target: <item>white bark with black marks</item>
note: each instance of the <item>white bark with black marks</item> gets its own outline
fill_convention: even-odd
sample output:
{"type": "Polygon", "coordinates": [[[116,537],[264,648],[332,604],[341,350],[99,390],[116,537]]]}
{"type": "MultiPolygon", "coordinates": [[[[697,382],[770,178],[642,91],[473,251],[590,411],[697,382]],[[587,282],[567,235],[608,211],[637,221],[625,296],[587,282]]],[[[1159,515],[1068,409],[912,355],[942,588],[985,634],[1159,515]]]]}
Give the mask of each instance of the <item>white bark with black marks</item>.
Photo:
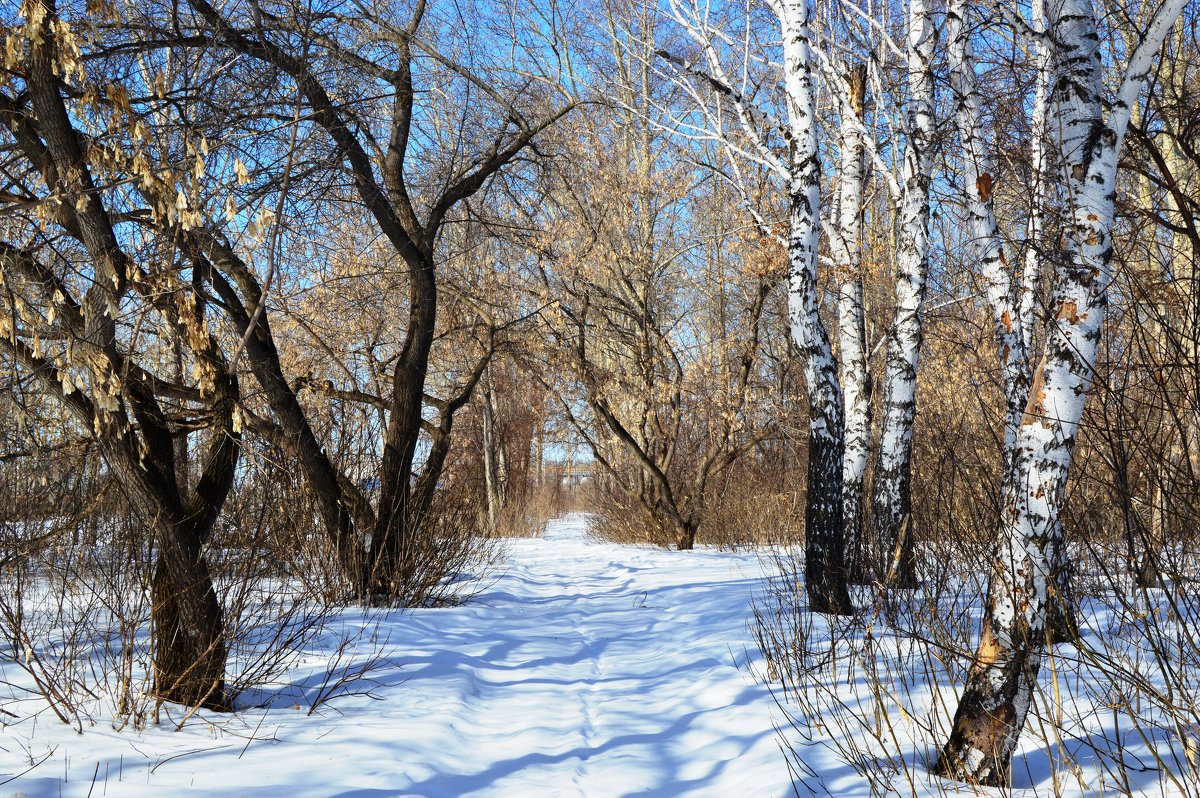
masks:
{"type": "MultiPolygon", "coordinates": [[[[901,200],[894,317],[888,338],[884,384],[883,416],[872,489],[875,544],[890,557],[900,543],[895,584],[908,587],[915,581],[909,536],[911,505],[910,481],[912,441],[920,347],[922,339],[922,315],[928,270],[930,199],[934,129],[933,109],[934,95],[932,70],[936,39],[931,7],[926,0],[909,0],[906,54],[907,87],[905,145],[902,169],[903,185],[901,200]]],[[[888,568],[885,563],[879,563],[881,576],[888,568]]]]}
{"type": "Polygon", "coordinates": [[[1113,272],[1111,235],[1119,154],[1130,112],[1158,50],[1186,0],[1168,0],[1159,8],[1130,62],[1107,119],[1098,26],[1090,0],[1052,0],[1048,9],[1048,30],[1057,77],[1050,98],[1054,143],[1071,204],[1073,225],[1067,237],[1068,254],[1057,271],[1053,305],[1043,357],[1033,378],[1028,403],[1017,430],[1013,461],[1003,498],[1001,535],[993,565],[980,643],[966,681],[950,737],[936,765],[940,774],[987,786],[1007,783],[1012,754],[1027,716],[1044,649],[1049,593],[1062,536],[1059,517],[1078,427],[1091,380],[1113,272]]]}
{"type": "Polygon", "coordinates": [[[818,237],[820,213],[820,164],[818,158],[816,107],[817,84],[808,0],[767,0],[780,25],[786,122],[751,102],[747,66],[737,81],[724,68],[721,57],[728,39],[713,29],[708,7],[702,2],[669,1],[673,17],[700,51],[695,61],[661,49],[655,54],[677,68],[676,85],[695,102],[704,124],[682,123],[698,139],[714,139],[726,155],[730,173],[721,173],[741,195],[746,209],[764,234],[775,238],[787,249],[790,334],[803,367],[810,408],[805,556],[806,592],[814,612],[852,613],[846,581],[843,494],[844,421],[842,392],[830,338],[819,315],[820,299],[817,282],[818,237]],[[765,219],[753,201],[742,171],[747,164],[763,170],[782,183],[788,206],[788,230],[783,236],[765,219]],[[788,143],[786,156],[778,153],[773,136],[779,135],[788,143]],[[725,126],[735,127],[737,135],[729,135],[725,126]]]}
{"type": "MultiPolygon", "coordinates": [[[[962,183],[966,197],[971,253],[985,282],[985,297],[993,317],[993,333],[1000,361],[1006,407],[1004,462],[1011,463],[1017,430],[1027,402],[1031,373],[1026,323],[1019,304],[1024,298],[1023,287],[1019,298],[994,211],[994,175],[987,141],[981,128],[982,117],[973,50],[970,38],[970,6],[963,0],[952,0],[947,11],[948,49],[956,111],[956,122],[962,153],[962,183]]],[[[1040,207],[1040,199],[1034,198],[1034,206],[1040,207]]]]}
{"type": "MultiPolygon", "coordinates": [[[[838,331],[839,363],[845,415],[845,446],[842,464],[843,486],[843,517],[848,550],[847,566],[853,579],[862,578],[863,560],[874,561],[873,550],[864,539],[864,492],[871,442],[871,383],[868,365],[861,245],[861,223],[865,174],[864,145],[861,125],[843,124],[840,131],[838,183],[830,240],[830,247],[838,280],[838,331]]],[[[861,122],[865,97],[866,68],[859,66],[849,74],[850,98],[842,113],[856,115],[861,122]]]]}
{"type": "Polygon", "coordinates": [[[842,466],[844,450],[844,429],[841,387],[829,337],[819,316],[817,269],[820,193],[820,177],[816,124],[816,83],[809,25],[809,10],[806,0],[788,0],[774,4],[782,28],[788,123],[790,132],[789,179],[788,284],[790,330],[803,364],[810,406],[805,565],[806,591],[813,611],[838,614],[851,612],[844,565],[842,466]]]}
{"type": "MultiPolygon", "coordinates": [[[[1034,48],[1036,69],[1032,115],[1030,120],[1031,200],[1027,222],[1024,264],[1018,298],[1018,318],[1027,353],[1032,353],[1034,346],[1036,289],[1043,267],[1045,246],[1045,214],[1049,203],[1048,192],[1050,184],[1047,122],[1050,91],[1054,75],[1050,46],[1046,33],[1046,0],[1034,0],[1032,7],[1032,25],[1035,35],[1034,48]]],[[[1012,441],[1006,435],[1006,445],[1011,448],[1012,441]]]]}

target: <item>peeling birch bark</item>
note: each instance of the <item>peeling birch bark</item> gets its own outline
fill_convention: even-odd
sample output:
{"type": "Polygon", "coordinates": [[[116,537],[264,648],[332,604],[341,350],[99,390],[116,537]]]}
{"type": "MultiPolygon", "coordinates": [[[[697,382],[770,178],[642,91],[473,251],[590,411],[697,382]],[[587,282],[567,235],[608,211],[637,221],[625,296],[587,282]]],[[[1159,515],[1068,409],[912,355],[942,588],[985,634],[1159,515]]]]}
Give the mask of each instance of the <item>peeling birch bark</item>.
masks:
{"type": "MultiPolygon", "coordinates": [[[[938,774],[982,785],[1001,786],[1008,782],[1012,755],[1027,716],[1044,649],[1048,602],[1062,536],[1059,517],[1077,431],[1091,380],[1112,274],[1111,235],[1119,153],[1132,107],[1164,39],[1186,0],[1168,0],[1160,7],[1131,59],[1108,118],[1096,19],[1090,0],[1052,0],[1048,8],[1048,37],[1057,74],[1050,100],[1054,144],[1072,207],[1072,226],[1067,235],[1068,257],[1057,269],[1053,308],[1042,358],[1034,374],[1026,407],[1016,430],[1012,464],[1004,487],[1000,538],[992,568],[980,642],[966,680],[950,736],[935,767],[938,774]]],[[[960,22],[965,6],[959,1],[956,5],[960,22]]]]}

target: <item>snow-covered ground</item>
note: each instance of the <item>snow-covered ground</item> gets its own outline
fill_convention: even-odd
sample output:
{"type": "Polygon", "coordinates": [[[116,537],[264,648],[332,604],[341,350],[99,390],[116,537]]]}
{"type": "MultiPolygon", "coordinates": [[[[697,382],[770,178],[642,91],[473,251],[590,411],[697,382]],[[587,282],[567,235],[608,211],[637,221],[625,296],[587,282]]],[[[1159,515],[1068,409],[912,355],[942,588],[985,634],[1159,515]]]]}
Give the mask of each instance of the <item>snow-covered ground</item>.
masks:
{"type": "MultiPolygon", "coordinates": [[[[1058,646],[1044,668],[1034,714],[1013,761],[1013,790],[978,790],[930,776],[927,768],[947,734],[966,659],[952,653],[971,649],[982,587],[967,581],[943,597],[944,580],[933,580],[897,618],[916,617],[921,641],[870,612],[835,622],[774,602],[766,577],[786,585],[773,561],[759,552],[673,551],[592,540],[583,514],[552,521],[542,537],[509,541],[505,567],[463,606],[403,611],[344,610],[326,621],[283,671],[240,696],[234,715],[199,713],[178,728],[178,707],[157,724],[113,730],[112,703],[99,689],[78,731],[56,719],[22,667],[0,660],[0,798],[136,796],[265,796],[269,798],[364,798],[490,796],[757,796],[824,795],[852,798],[892,794],[1099,798],[1115,795],[1200,795],[1200,766],[1193,762],[1200,728],[1190,711],[1200,690],[1193,622],[1152,624],[1170,599],[1179,617],[1198,619],[1194,595],[1144,591],[1145,608],[1091,597],[1079,607],[1086,629],[1083,647],[1058,646]],[[789,691],[780,689],[780,667],[765,667],[752,629],[755,598],[790,653],[789,691]],[[786,717],[756,676],[769,671],[790,708],[786,717]],[[787,727],[792,763],[782,752],[776,726],[787,727]],[[944,602],[938,618],[927,609],[944,602]]],[[[250,660],[235,651],[229,667],[235,679],[250,660]]],[[[96,689],[98,679],[85,673],[86,689],[96,689]]]]}
{"type": "MultiPolygon", "coordinates": [[[[584,515],[553,521],[542,538],[512,541],[505,572],[465,606],[363,616],[351,611],[341,619],[347,626],[368,625],[349,653],[362,658],[382,653],[388,658],[348,695],[322,706],[310,717],[305,711],[326,670],[320,650],[289,672],[269,709],[246,709],[231,717],[205,714],[176,731],[170,723],[116,733],[102,718],[79,734],[42,711],[10,683],[0,689],[0,719],[0,783],[42,761],[40,765],[0,787],[0,796],[137,796],[160,795],[379,798],[395,796],[647,796],[791,795],[790,776],[773,727],[774,702],[745,665],[757,657],[749,628],[752,595],[762,587],[764,566],[756,555],[698,551],[684,554],[588,540],[584,515]]],[[[0,663],[0,681],[21,685],[29,678],[12,664],[0,663]]]]}

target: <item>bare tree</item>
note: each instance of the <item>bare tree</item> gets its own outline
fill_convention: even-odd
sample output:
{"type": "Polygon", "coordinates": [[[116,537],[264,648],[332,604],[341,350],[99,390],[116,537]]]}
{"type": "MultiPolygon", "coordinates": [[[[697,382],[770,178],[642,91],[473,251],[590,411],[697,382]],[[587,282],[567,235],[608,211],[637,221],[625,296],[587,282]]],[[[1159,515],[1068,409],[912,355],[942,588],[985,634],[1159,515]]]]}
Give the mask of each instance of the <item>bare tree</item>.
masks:
{"type": "Polygon", "coordinates": [[[545,381],[562,393],[562,410],[605,473],[602,483],[622,507],[635,506],[651,540],[691,550],[707,515],[710,483],[762,438],[750,405],[758,368],[764,303],[778,276],[756,261],[759,232],[750,230],[746,247],[737,246],[739,215],[727,212],[732,190],[722,183],[701,188],[690,185],[706,176],[676,157],[675,141],[663,132],[659,105],[675,88],[653,71],[652,31],[659,12],[643,5],[635,10],[633,31],[620,31],[616,9],[608,17],[613,85],[605,88],[617,101],[571,128],[568,147],[609,151],[616,157],[561,170],[549,197],[540,290],[556,302],[545,329],[552,342],[545,381]]]}
{"type": "Polygon", "coordinates": [[[916,411],[916,390],[922,334],[922,314],[929,268],[929,228],[934,138],[933,62],[936,38],[932,6],[924,0],[908,0],[904,54],[907,86],[904,96],[905,141],[898,194],[898,230],[894,317],[887,338],[881,425],[872,483],[873,542],[886,561],[877,565],[880,577],[891,571],[889,582],[906,587],[915,585],[911,527],[911,469],[913,425],[916,411]]]}
{"type": "MultiPolygon", "coordinates": [[[[863,580],[872,563],[877,560],[876,547],[865,545],[865,492],[872,433],[872,387],[866,331],[862,242],[863,193],[866,168],[863,138],[865,131],[859,124],[841,125],[838,148],[838,180],[831,226],[830,248],[839,279],[838,296],[838,347],[840,378],[844,396],[846,437],[843,464],[843,512],[848,549],[848,566],[852,580],[863,580]]],[[[867,84],[866,65],[860,65],[850,71],[847,83],[848,102],[843,110],[863,119],[867,84]]]]}
{"type": "MultiPolygon", "coordinates": [[[[224,680],[226,650],[222,612],[209,571],[205,549],[234,480],[241,439],[240,391],[223,339],[216,328],[195,267],[175,244],[197,217],[190,204],[207,144],[153,89],[155,63],[110,57],[101,62],[112,73],[103,83],[84,65],[120,45],[105,38],[98,45],[78,31],[87,21],[61,16],[53,0],[37,0],[22,5],[21,24],[11,32],[0,90],[0,120],[6,135],[0,262],[5,313],[0,315],[0,349],[63,409],[80,432],[95,439],[109,473],[120,485],[153,535],[157,555],[152,586],[155,690],[159,698],[194,706],[227,707],[224,680]],[[179,467],[179,442],[200,431],[205,449],[195,478],[179,467]],[[176,148],[189,154],[183,169],[170,168],[162,154],[176,148]],[[150,134],[153,113],[170,123],[150,134]]],[[[172,76],[181,95],[202,90],[205,79],[183,70],[172,76]]]]}
{"type": "MultiPolygon", "coordinates": [[[[402,265],[408,282],[405,332],[380,399],[386,417],[377,474],[379,496],[374,502],[328,457],[284,374],[266,317],[264,285],[232,248],[215,237],[191,236],[190,246],[213,265],[217,288],[236,323],[247,330],[247,351],[254,374],[266,392],[280,439],[293,448],[314,492],[335,548],[348,573],[357,574],[357,589],[368,595],[395,596],[402,593],[404,551],[419,519],[425,518],[440,462],[429,456],[417,477],[417,453],[424,429],[422,411],[439,306],[438,244],[449,219],[503,170],[529,150],[537,136],[575,107],[557,77],[570,67],[562,62],[537,75],[526,63],[496,63],[488,71],[473,62],[483,51],[468,40],[480,27],[465,25],[460,11],[418,1],[409,13],[352,2],[352,8],[315,9],[287,2],[213,5],[205,0],[189,0],[190,13],[172,12],[171,27],[190,32],[178,43],[239,54],[271,71],[293,87],[297,105],[333,146],[333,156],[321,171],[349,175],[351,193],[363,216],[390,246],[389,256],[402,265]],[[443,91],[454,92],[462,107],[436,106],[443,91]],[[421,80],[443,87],[436,94],[422,90],[421,80]],[[458,41],[438,41],[448,31],[457,31],[458,41]],[[369,552],[358,549],[369,538],[369,552]]],[[[440,409],[451,413],[461,405],[452,401],[440,409]]]]}
{"type": "Polygon", "coordinates": [[[726,168],[721,171],[740,192],[746,206],[766,235],[777,237],[787,251],[791,336],[804,369],[810,412],[805,532],[805,588],[814,612],[847,613],[852,611],[846,585],[842,471],[845,445],[844,408],[837,363],[820,313],[821,297],[817,277],[821,190],[817,130],[817,60],[814,52],[810,8],[806,0],[781,0],[768,4],[782,39],[778,53],[758,52],[761,20],[748,15],[737,21],[738,31],[722,31],[703,5],[672,3],[673,17],[697,53],[692,58],[660,49],[659,56],[674,68],[674,77],[687,94],[690,106],[678,126],[681,136],[714,142],[725,157],[726,168]],[[746,181],[748,169],[764,170],[774,182],[786,208],[785,235],[762,213],[746,181]],[[757,86],[773,82],[780,88],[770,103],[757,101],[757,86]],[[726,40],[744,42],[732,55],[741,63],[728,68],[723,58],[726,40]],[[770,72],[773,57],[782,63],[781,72],[770,72]]]}

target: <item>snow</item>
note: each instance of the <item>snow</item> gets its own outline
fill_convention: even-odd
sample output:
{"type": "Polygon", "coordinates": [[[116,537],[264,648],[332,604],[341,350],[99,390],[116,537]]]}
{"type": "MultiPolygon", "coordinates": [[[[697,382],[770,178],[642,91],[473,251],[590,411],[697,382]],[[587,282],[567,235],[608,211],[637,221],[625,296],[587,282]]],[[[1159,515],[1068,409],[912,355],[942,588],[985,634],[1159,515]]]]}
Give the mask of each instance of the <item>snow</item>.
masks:
{"type": "Polygon", "coordinates": [[[767,589],[793,583],[766,552],[672,551],[589,539],[587,515],[571,515],[550,523],[542,537],[509,541],[507,565],[462,606],[399,611],[342,610],[275,681],[243,695],[234,715],[199,712],[176,731],[179,707],[157,724],[116,731],[102,700],[89,709],[81,733],[54,718],[20,666],[0,659],[0,797],[261,796],[268,798],[364,798],[488,796],[753,796],[830,795],[852,798],[889,794],[1021,796],[1197,795],[1188,756],[1200,728],[1186,710],[1200,693],[1200,671],[1190,630],[1200,618],[1196,596],[1128,592],[1125,611],[1110,593],[1091,591],[1080,608],[1087,647],[1058,646],[1043,668],[1041,686],[1013,763],[1014,790],[978,790],[931,776],[927,769],[947,734],[966,662],[952,652],[969,650],[977,633],[983,583],[958,576],[929,581],[930,592],[894,597],[895,624],[873,610],[848,620],[784,611],[791,599],[767,589]],[[770,671],[758,651],[752,627],[755,605],[785,628],[788,650],[804,654],[785,694],[776,671],[773,689],[791,702],[786,716],[758,677],[770,671]],[[308,713],[328,677],[364,672],[308,713]],[[1175,649],[1181,677],[1168,692],[1158,658],[1175,649]],[[1181,627],[1164,620],[1169,600],[1188,621],[1181,627]],[[1180,707],[1172,716],[1151,699],[1174,695],[1180,707]],[[784,756],[776,727],[784,728],[797,761],[784,756]]]}
{"type": "MultiPolygon", "coordinates": [[[[717,795],[739,790],[766,796],[791,794],[787,765],[778,748],[771,695],[744,666],[756,656],[750,632],[752,594],[761,587],[765,567],[755,554],[706,551],[683,553],[589,541],[586,516],[572,515],[550,524],[543,538],[512,540],[506,570],[465,606],[368,615],[348,610],[340,619],[349,629],[364,628],[349,654],[357,658],[387,657],[364,681],[307,716],[306,711],[339,635],[323,636],[326,651],[314,651],[266,695],[275,695],[273,706],[225,716],[202,713],[176,732],[172,723],[116,732],[101,718],[78,734],[46,713],[35,716],[33,702],[11,686],[0,691],[0,708],[13,713],[0,736],[0,782],[52,752],[40,766],[0,787],[1,796],[133,796],[186,794],[198,796],[524,796],[717,795]]],[[[10,663],[0,663],[0,682],[24,684],[29,677],[10,663]]]]}

